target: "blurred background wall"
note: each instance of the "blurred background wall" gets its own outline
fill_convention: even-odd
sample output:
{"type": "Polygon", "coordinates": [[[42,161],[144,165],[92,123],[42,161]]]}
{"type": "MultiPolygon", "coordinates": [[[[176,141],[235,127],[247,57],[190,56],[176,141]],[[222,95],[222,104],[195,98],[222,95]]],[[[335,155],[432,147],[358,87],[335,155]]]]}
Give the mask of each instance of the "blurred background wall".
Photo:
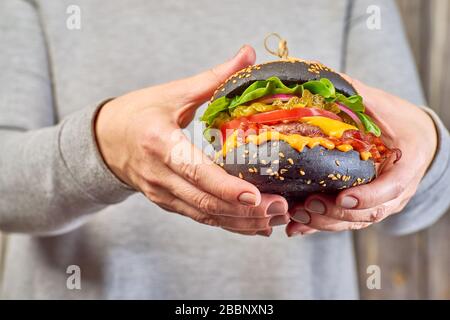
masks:
{"type": "MultiPolygon", "coordinates": [[[[430,229],[412,235],[401,237],[390,237],[379,233],[372,228],[356,233],[355,245],[358,253],[358,264],[360,279],[360,287],[362,298],[369,299],[383,298],[388,299],[450,299],[450,216],[449,212],[430,229]],[[381,290],[368,290],[366,284],[367,275],[366,270],[367,266],[372,264],[380,266],[382,275],[381,290]]],[[[450,0],[396,0],[401,13],[407,35],[415,58],[429,106],[437,112],[448,128],[450,128],[450,0]]]]}
{"type": "MultiPolygon", "coordinates": [[[[450,299],[450,214],[447,214],[433,226],[427,230],[412,235],[401,237],[391,237],[378,233],[373,227],[356,233],[355,246],[357,250],[361,297],[365,299],[450,299]],[[366,286],[367,275],[366,270],[369,265],[380,265],[382,275],[381,290],[369,290],[366,286]]],[[[450,0],[396,0],[400,10],[411,46],[418,68],[429,105],[440,115],[446,125],[450,127],[450,0]]],[[[0,234],[0,283],[2,274],[2,248],[5,243],[5,237],[0,234]]]]}

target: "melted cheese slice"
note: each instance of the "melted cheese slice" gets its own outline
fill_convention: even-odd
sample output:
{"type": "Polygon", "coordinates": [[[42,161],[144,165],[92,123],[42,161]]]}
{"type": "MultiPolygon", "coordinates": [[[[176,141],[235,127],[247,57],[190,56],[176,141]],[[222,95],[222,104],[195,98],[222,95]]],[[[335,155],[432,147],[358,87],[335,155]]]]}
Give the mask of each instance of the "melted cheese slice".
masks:
{"type": "Polygon", "coordinates": [[[336,120],[331,119],[326,117],[316,116],[311,117],[304,117],[300,119],[300,121],[309,124],[319,127],[326,135],[337,138],[341,138],[343,134],[346,130],[358,130],[358,128],[352,125],[336,120]]]}
{"type": "Polygon", "coordinates": [[[280,140],[285,142],[298,151],[301,152],[306,145],[310,148],[320,145],[328,149],[332,149],[336,146],[333,142],[325,138],[319,137],[307,137],[296,134],[286,135],[278,132],[272,131],[267,131],[269,132],[264,132],[257,135],[249,135],[246,139],[246,143],[250,142],[257,145],[267,142],[269,140],[280,140]]]}

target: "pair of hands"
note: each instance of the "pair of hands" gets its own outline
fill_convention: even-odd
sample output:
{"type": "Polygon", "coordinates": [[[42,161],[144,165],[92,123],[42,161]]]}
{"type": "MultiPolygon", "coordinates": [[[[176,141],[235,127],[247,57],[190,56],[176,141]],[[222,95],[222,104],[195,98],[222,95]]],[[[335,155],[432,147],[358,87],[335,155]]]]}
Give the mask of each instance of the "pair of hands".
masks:
{"type": "Polygon", "coordinates": [[[232,59],[207,71],[192,77],[132,92],[106,103],[98,113],[95,128],[98,145],[105,162],[117,177],[143,194],[162,208],[189,217],[198,222],[241,234],[270,236],[273,226],[286,225],[287,236],[313,233],[321,230],[338,231],[364,228],[402,210],[415,192],[420,181],[433,158],[437,142],[435,127],[430,117],[417,107],[397,97],[367,86],[353,79],[348,79],[364,98],[368,112],[378,123],[389,143],[401,149],[403,154],[399,162],[384,169],[379,177],[369,184],[342,191],[337,197],[320,194],[313,195],[289,208],[285,199],[279,195],[261,194],[255,186],[241,179],[227,174],[223,169],[216,165],[181,132],[193,119],[196,109],[210,98],[217,87],[235,72],[254,63],[256,58],[254,49],[244,45],[232,59]]]}

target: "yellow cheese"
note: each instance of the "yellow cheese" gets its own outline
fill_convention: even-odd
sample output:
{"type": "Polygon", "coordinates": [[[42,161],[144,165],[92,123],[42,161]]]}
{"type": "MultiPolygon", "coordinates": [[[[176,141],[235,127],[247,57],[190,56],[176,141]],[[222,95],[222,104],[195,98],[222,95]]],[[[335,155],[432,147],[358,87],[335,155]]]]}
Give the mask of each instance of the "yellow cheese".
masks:
{"type": "Polygon", "coordinates": [[[359,130],[356,127],[337,120],[334,120],[326,117],[316,116],[311,117],[304,117],[299,120],[302,122],[307,123],[318,127],[328,136],[337,138],[341,138],[343,133],[347,130],[359,130]]]}
{"type": "Polygon", "coordinates": [[[319,137],[305,137],[297,134],[287,135],[282,134],[278,132],[268,131],[269,132],[264,132],[257,135],[249,135],[246,139],[246,143],[250,142],[258,145],[268,141],[269,140],[280,140],[285,142],[298,151],[301,152],[306,145],[310,148],[320,145],[328,149],[332,149],[336,146],[333,142],[325,138],[319,137]]]}
{"type": "Polygon", "coordinates": [[[364,160],[368,160],[372,155],[371,153],[367,151],[362,151],[364,152],[360,152],[361,159],[364,160]]]}
{"type": "Polygon", "coordinates": [[[336,147],[336,148],[341,151],[346,152],[347,152],[353,149],[353,147],[351,145],[347,144],[343,144],[336,147]]]}
{"type": "Polygon", "coordinates": [[[227,138],[225,142],[222,147],[222,154],[225,158],[226,153],[239,146],[238,138],[238,134],[240,131],[241,130],[236,130],[229,136],[227,138]]]}

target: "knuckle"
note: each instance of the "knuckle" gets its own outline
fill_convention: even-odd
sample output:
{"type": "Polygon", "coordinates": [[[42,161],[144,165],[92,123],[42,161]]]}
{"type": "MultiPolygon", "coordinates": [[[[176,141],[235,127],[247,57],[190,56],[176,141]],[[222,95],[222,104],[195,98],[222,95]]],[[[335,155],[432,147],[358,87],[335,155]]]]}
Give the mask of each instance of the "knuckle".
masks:
{"type": "Polygon", "coordinates": [[[343,220],[347,215],[347,209],[341,207],[337,207],[335,213],[336,218],[340,220],[343,220]]]}
{"type": "Polygon", "coordinates": [[[373,222],[379,222],[383,220],[386,216],[386,207],[383,205],[382,205],[378,207],[370,214],[370,221],[373,222]]]}
{"type": "Polygon", "coordinates": [[[148,153],[152,154],[154,153],[158,153],[161,148],[160,148],[162,140],[161,134],[156,130],[152,127],[145,129],[140,140],[141,147],[148,153]]]}
{"type": "Polygon", "coordinates": [[[182,168],[182,172],[184,173],[185,177],[195,184],[198,184],[200,180],[201,172],[200,164],[196,163],[184,163],[182,168]]]}
{"type": "Polygon", "coordinates": [[[146,170],[141,173],[143,178],[144,179],[148,189],[152,189],[161,187],[162,185],[161,179],[155,174],[149,170],[146,170]]]}
{"type": "Polygon", "coordinates": [[[243,206],[239,206],[238,214],[242,217],[247,218],[255,217],[264,216],[264,214],[260,208],[256,207],[243,206]]]}
{"type": "Polygon", "coordinates": [[[141,188],[142,193],[149,199],[153,202],[157,202],[159,197],[158,194],[155,189],[147,185],[141,188]]]}
{"type": "Polygon", "coordinates": [[[217,202],[209,194],[202,192],[200,192],[196,197],[195,202],[200,211],[204,212],[209,214],[216,215],[219,213],[217,202]]]}

